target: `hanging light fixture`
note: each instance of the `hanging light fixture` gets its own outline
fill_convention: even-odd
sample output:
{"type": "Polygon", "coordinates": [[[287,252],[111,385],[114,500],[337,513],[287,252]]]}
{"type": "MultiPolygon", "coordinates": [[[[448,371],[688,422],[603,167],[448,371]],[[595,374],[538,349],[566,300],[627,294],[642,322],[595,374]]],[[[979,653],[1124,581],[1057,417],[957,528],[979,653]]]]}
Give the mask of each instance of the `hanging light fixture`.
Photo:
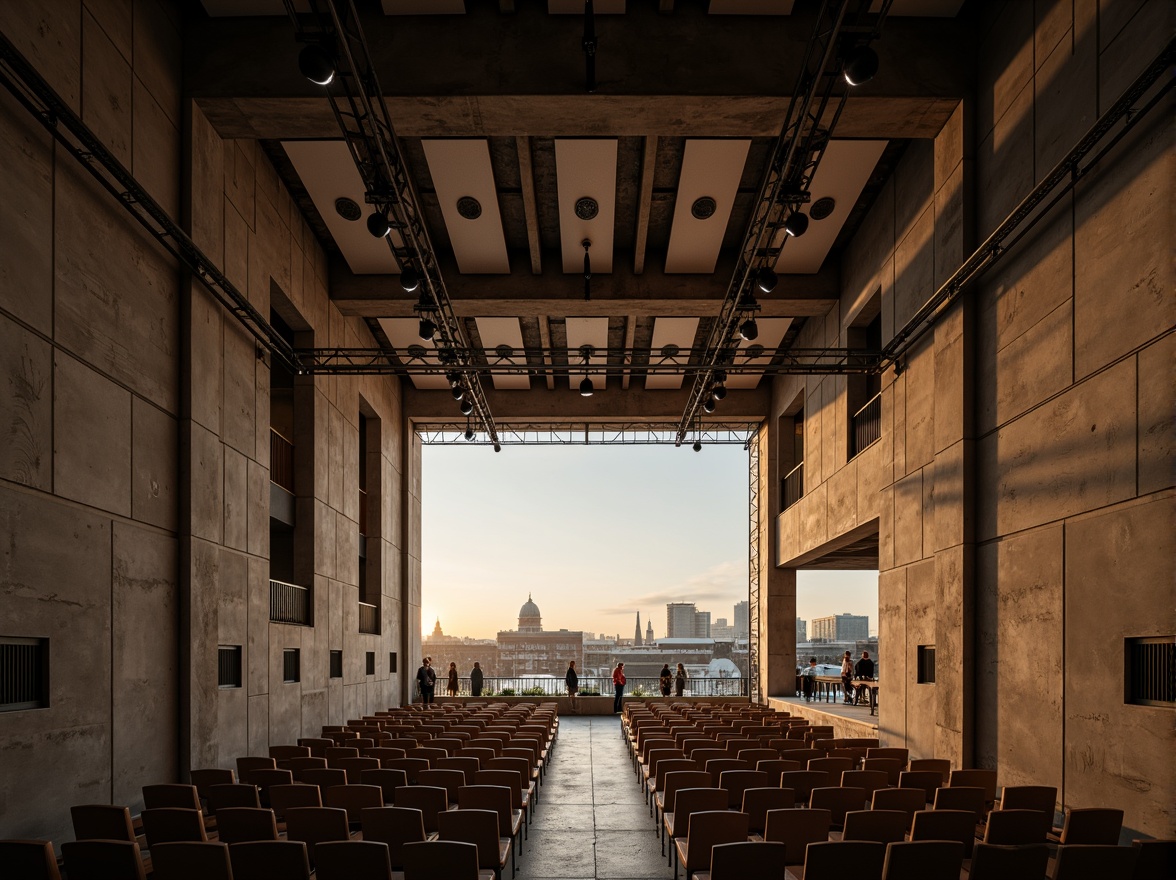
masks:
{"type": "Polygon", "coordinates": [[[421,318],[421,322],[420,326],[417,330],[417,335],[424,339],[432,339],[437,331],[437,325],[427,318],[421,318]]]}
{"type": "Polygon", "coordinates": [[[706,413],[710,414],[714,412],[716,408],[716,403],[713,397],[708,397],[703,404],[703,408],[706,413]]]}
{"type": "Polygon", "coordinates": [[[875,50],[867,46],[863,45],[856,47],[849,52],[843,66],[843,75],[846,82],[851,86],[859,86],[873,79],[879,68],[879,58],[875,50]]]}
{"type": "Polygon", "coordinates": [[[809,217],[798,210],[792,213],[785,222],[784,227],[786,234],[792,237],[800,237],[807,231],[809,223],[809,217]]]}
{"type": "Polygon", "coordinates": [[[713,388],[711,393],[714,400],[719,401],[723,400],[727,395],[727,390],[724,384],[716,384],[713,388]]]}
{"type": "Polygon", "coordinates": [[[368,216],[366,223],[369,233],[376,238],[382,238],[387,236],[391,230],[391,225],[385,213],[378,210],[368,216]]]}
{"type": "Polygon", "coordinates": [[[579,384],[579,392],[582,397],[591,397],[594,392],[593,384],[591,379],[585,376],[579,384]]]}
{"type": "Polygon", "coordinates": [[[590,301],[591,295],[591,279],[592,277],[589,251],[591,246],[591,241],[588,239],[583,239],[582,244],[585,251],[583,276],[584,282],[584,295],[585,301],[590,301]]]}
{"type": "Polygon", "coordinates": [[[756,285],[761,292],[770,293],[774,290],[778,283],[778,276],[772,269],[765,267],[759,270],[756,277],[756,285]]]}
{"type": "Polygon", "coordinates": [[[758,336],[758,326],[753,316],[752,317],[744,321],[740,326],[739,331],[741,338],[747,341],[754,341],[758,336]]]}
{"type": "Polygon", "coordinates": [[[316,84],[325,86],[332,82],[335,74],[335,67],[332,58],[322,46],[317,44],[311,44],[302,49],[299,55],[298,63],[300,71],[307,79],[316,84]]]}
{"type": "Polygon", "coordinates": [[[470,419],[467,414],[467,419],[466,426],[463,437],[468,441],[472,441],[475,437],[475,433],[472,427],[470,419]]]}
{"type": "Polygon", "coordinates": [[[421,281],[420,274],[410,265],[403,268],[400,277],[400,282],[402,289],[406,292],[415,292],[420,285],[421,281]]]}
{"type": "Polygon", "coordinates": [[[467,399],[464,399],[460,402],[459,409],[463,415],[470,415],[473,410],[473,403],[467,399]]]}
{"type": "Polygon", "coordinates": [[[451,393],[454,399],[459,401],[463,399],[465,391],[461,384],[454,384],[451,389],[451,393]]]}

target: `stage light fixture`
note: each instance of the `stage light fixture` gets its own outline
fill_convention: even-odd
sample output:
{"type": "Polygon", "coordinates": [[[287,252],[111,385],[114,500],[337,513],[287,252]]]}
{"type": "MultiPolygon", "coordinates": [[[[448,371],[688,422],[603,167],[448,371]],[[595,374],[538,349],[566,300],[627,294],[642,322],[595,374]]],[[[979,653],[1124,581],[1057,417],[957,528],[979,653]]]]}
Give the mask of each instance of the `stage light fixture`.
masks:
{"type": "Polygon", "coordinates": [[[776,287],[778,283],[778,275],[772,270],[766,267],[759,270],[757,274],[756,285],[760,291],[767,293],[771,293],[776,287]]]}
{"type": "Polygon", "coordinates": [[[406,266],[401,273],[400,278],[400,282],[402,289],[406,292],[415,292],[420,285],[421,281],[420,275],[412,266],[406,266]]]}
{"type": "Polygon", "coordinates": [[[868,46],[858,46],[849,52],[843,66],[843,75],[847,83],[852,86],[859,86],[873,79],[879,68],[879,58],[876,52],[868,46]]]}
{"type": "Polygon", "coordinates": [[[382,238],[388,235],[391,230],[391,226],[386,215],[383,212],[377,211],[368,216],[366,223],[369,232],[373,237],[382,238]]]}
{"type": "Polygon", "coordinates": [[[717,384],[712,390],[712,396],[717,401],[723,400],[727,395],[727,390],[725,386],[721,384],[717,384]]]}
{"type": "Polygon", "coordinates": [[[712,398],[708,398],[703,404],[703,409],[708,415],[714,412],[716,408],[716,401],[712,398]]]}
{"type": "Polygon", "coordinates": [[[582,379],[579,385],[579,392],[582,397],[591,397],[594,392],[593,384],[590,378],[586,377],[582,379]]]}
{"type": "Polygon", "coordinates": [[[454,399],[460,401],[464,396],[465,390],[460,384],[452,385],[451,392],[454,399]]]}
{"type": "Polygon", "coordinates": [[[427,318],[422,318],[419,323],[419,328],[418,335],[423,340],[431,340],[436,332],[437,328],[434,322],[427,318]]]}
{"type": "Polygon", "coordinates": [[[470,415],[473,410],[473,406],[472,402],[464,398],[460,403],[459,409],[463,415],[470,415]]]}
{"type": "Polygon", "coordinates": [[[741,338],[747,341],[754,341],[758,335],[758,326],[754,318],[749,318],[741,324],[739,330],[741,338]]]}
{"type": "Polygon", "coordinates": [[[333,80],[335,73],[334,63],[331,57],[321,45],[308,45],[301,50],[298,61],[299,68],[302,74],[313,83],[324,86],[330,84],[333,80]]]}
{"type": "Polygon", "coordinates": [[[807,215],[799,211],[794,211],[785,222],[784,228],[786,233],[790,236],[795,237],[800,237],[807,231],[809,223],[809,219],[807,215]]]}
{"type": "Polygon", "coordinates": [[[702,448],[702,444],[700,440],[696,440],[692,447],[695,452],[700,452],[702,448]]]}

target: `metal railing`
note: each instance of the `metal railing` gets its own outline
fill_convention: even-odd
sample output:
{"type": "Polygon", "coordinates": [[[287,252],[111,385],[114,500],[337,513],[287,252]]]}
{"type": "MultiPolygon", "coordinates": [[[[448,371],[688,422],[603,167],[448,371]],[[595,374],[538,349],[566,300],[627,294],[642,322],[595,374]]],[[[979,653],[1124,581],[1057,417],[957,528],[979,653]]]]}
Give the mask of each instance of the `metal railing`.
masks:
{"type": "Polygon", "coordinates": [[[782,481],[781,511],[785,510],[800,500],[804,493],[803,482],[803,461],[786,474],[782,481]]]}
{"type": "Polygon", "coordinates": [[[310,591],[305,587],[270,579],[270,621],[302,625],[310,625],[310,591]]]}
{"type": "Polygon", "coordinates": [[[270,475],[271,481],[292,494],[294,493],[294,445],[271,427],[270,436],[270,475]]]}
{"type": "MultiPolygon", "coordinates": [[[[566,694],[565,680],[561,677],[537,676],[485,676],[480,696],[557,696],[566,694]]],[[[727,678],[689,678],[681,698],[708,696],[748,697],[748,679],[744,677],[727,678]]],[[[579,676],[579,696],[615,696],[611,677],[579,676]]],[[[631,677],[627,679],[625,695],[639,697],[661,697],[659,677],[631,677]]],[[[437,667],[436,695],[442,696],[446,694],[445,662],[437,667]]],[[[458,696],[472,696],[469,677],[458,677],[458,696]]],[[[676,696],[671,688],[671,699],[676,696]]]]}
{"type": "Polygon", "coordinates": [[[359,633],[379,634],[380,630],[379,621],[379,607],[375,605],[360,601],[358,604],[359,608],[359,633]]]}
{"type": "Polygon", "coordinates": [[[854,414],[852,418],[853,438],[853,448],[851,458],[861,452],[880,438],[881,430],[881,393],[878,393],[854,414]]]}

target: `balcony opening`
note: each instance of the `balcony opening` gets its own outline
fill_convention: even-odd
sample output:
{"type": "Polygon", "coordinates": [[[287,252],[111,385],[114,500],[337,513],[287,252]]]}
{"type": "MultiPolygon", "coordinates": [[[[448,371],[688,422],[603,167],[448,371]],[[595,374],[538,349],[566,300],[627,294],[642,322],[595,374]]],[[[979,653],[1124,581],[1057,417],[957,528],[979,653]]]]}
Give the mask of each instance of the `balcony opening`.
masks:
{"type": "MultiPolygon", "coordinates": [[[[855,457],[879,439],[881,435],[881,373],[872,373],[863,375],[849,375],[846,379],[848,419],[848,459],[855,457]]],[[[878,290],[846,330],[847,347],[875,354],[881,351],[882,341],[881,290],[878,290]]]]}
{"type": "Polygon", "coordinates": [[[780,480],[779,509],[781,513],[799,501],[804,492],[804,390],[802,389],[780,417],[778,423],[778,470],[781,475],[780,480]]]}

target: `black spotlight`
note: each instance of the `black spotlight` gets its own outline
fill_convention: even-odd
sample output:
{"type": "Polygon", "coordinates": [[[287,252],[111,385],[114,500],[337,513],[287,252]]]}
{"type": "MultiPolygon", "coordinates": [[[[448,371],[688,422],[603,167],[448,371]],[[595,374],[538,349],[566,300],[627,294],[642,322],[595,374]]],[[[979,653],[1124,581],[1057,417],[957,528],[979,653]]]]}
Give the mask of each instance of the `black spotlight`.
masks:
{"type": "Polygon", "coordinates": [[[703,408],[706,413],[710,414],[714,412],[716,408],[716,403],[713,397],[707,399],[703,404],[703,408]]]}
{"type": "Polygon", "coordinates": [[[587,377],[585,377],[579,385],[579,392],[582,397],[589,397],[593,395],[594,391],[592,380],[587,377]]]}
{"type": "Polygon", "coordinates": [[[381,212],[377,211],[369,215],[366,222],[368,230],[373,237],[382,238],[388,235],[391,230],[391,226],[385,214],[381,212]]]}
{"type": "Polygon", "coordinates": [[[471,427],[467,427],[464,433],[464,436],[467,441],[472,441],[475,436],[475,432],[471,427]]]}
{"type": "Polygon", "coordinates": [[[724,385],[718,384],[712,390],[712,396],[717,401],[723,400],[727,395],[727,390],[724,385]]]}
{"type": "Polygon", "coordinates": [[[741,338],[748,341],[754,341],[758,335],[758,327],[754,318],[749,318],[741,324],[739,330],[741,338]]]}
{"type": "Polygon", "coordinates": [[[433,321],[427,318],[420,319],[418,335],[423,340],[428,340],[432,339],[436,332],[437,328],[433,321]]]}
{"type": "Polygon", "coordinates": [[[871,80],[877,74],[879,67],[879,59],[877,53],[868,46],[858,46],[849,52],[843,66],[843,74],[847,83],[852,86],[861,85],[871,80]]]}
{"type": "Polygon", "coordinates": [[[463,399],[460,404],[459,407],[460,412],[464,415],[470,415],[473,410],[473,405],[471,401],[463,399]]]}
{"type": "Polygon", "coordinates": [[[795,237],[800,237],[807,231],[809,223],[809,219],[807,215],[799,211],[794,211],[785,222],[784,228],[786,233],[790,236],[795,237]]]}
{"type": "Polygon", "coordinates": [[[759,270],[756,281],[756,285],[761,292],[770,293],[774,290],[778,283],[778,275],[772,270],[766,267],[759,270]]]}
{"type": "Polygon", "coordinates": [[[419,273],[412,266],[406,266],[401,273],[400,278],[400,283],[404,292],[414,292],[420,286],[421,280],[419,273]]]}
{"type": "Polygon", "coordinates": [[[715,383],[722,384],[727,380],[727,375],[726,371],[721,369],[713,371],[713,379],[715,383]]]}
{"type": "Polygon", "coordinates": [[[300,71],[312,82],[324,86],[330,84],[334,78],[335,72],[333,60],[323,47],[319,45],[308,45],[300,51],[298,63],[300,71]]]}
{"type": "Polygon", "coordinates": [[[464,396],[464,388],[459,384],[457,384],[452,386],[451,392],[454,399],[460,401],[464,396]]]}
{"type": "Polygon", "coordinates": [[[459,385],[461,381],[461,374],[457,372],[450,372],[446,374],[447,380],[452,387],[459,385]]]}
{"type": "Polygon", "coordinates": [[[700,452],[702,448],[701,440],[696,440],[692,447],[695,452],[700,452]]]}

